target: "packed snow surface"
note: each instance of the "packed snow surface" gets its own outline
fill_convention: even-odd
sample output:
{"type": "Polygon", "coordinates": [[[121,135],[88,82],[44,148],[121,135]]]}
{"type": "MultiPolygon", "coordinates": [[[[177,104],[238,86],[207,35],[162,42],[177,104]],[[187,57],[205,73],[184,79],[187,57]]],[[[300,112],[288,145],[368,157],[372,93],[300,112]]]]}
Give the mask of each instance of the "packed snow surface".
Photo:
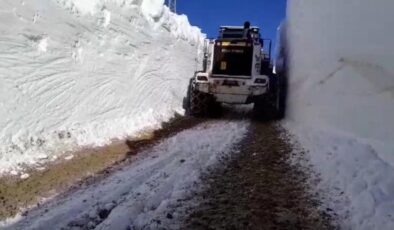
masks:
{"type": "Polygon", "coordinates": [[[354,229],[391,229],[394,225],[394,63],[394,31],[392,26],[394,22],[394,0],[329,0],[290,0],[288,5],[287,32],[287,49],[290,71],[289,114],[286,126],[290,129],[309,152],[311,161],[321,176],[321,186],[331,193],[342,194],[346,202],[330,202],[340,216],[347,216],[347,227],[354,229]]]}
{"type": "Polygon", "coordinates": [[[202,172],[206,172],[210,168],[217,166],[222,157],[230,156],[236,144],[242,140],[248,129],[248,121],[220,121],[203,123],[193,129],[184,131],[164,141],[153,148],[142,153],[136,161],[95,185],[80,189],[64,198],[54,200],[29,212],[28,216],[24,218],[18,217],[17,223],[6,226],[3,222],[3,228],[16,229],[147,229],[157,229],[167,225],[168,229],[180,229],[179,225],[189,206],[193,207],[193,202],[182,202],[188,200],[193,200],[194,193],[202,186],[199,179],[202,172]],[[170,220],[167,215],[171,215],[170,220]]]}
{"type": "Polygon", "coordinates": [[[80,146],[101,145],[108,143],[113,139],[127,137],[145,128],[157,127],[162,121],[167,120],[176,112],[182,113],[182,100],[186,92],[188,81],[196,69],[203,36],[198,28],[190,26],[186,16],[173,14],[163,4],[164,0],[34,0],[26,1],[2,0],[0,4],[0,173],[8,173],[18,174],[23,165],[34,166],[41,162],[53,160],[66,151],[75,149],[80,146]]]}

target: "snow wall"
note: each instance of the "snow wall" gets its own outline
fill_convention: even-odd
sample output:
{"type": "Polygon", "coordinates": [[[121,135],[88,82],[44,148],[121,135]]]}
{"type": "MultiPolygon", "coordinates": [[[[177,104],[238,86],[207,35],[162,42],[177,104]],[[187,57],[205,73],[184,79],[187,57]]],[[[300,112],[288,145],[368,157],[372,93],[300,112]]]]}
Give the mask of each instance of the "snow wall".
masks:
{"type": "Polygon", "coordinates": [[[394,21],[394,1],[388,0],[329,0],[288,0],[288,34],[289,48],[290,88],[289,119],[313,128],[321,128],[349,135],[366,140],[374,145],[379,151],[380,156],[394,165],[394,75],[394,32],[392,28],[394,21]]]}
{"type": "Polygon", "coordinates": [[[146,128],[159,126],[161,122],[170,119],[176,112],[182,113],[182,100],[185,95],[189,79],[199,66],[197,58],[200,51],[204,36],[198,28],[190,26],[186,16],[171,13],[162,0],[35,0],[29,1],[1,0],[0,23],[0,174],[10,172],[15,174],[23,165],[33,166],[40,162],[55,159],[63,153],[81,146],[97,146],[109,143],[113,139],[129,137],[146,128]]]}
{"type": "Polygon", "coordinates": [[[285,43],[290,86],[288,106],[288,119],[283,123],[295,136],[297,141],[307,150],[310,162],[319,176],[316,188],[324,196],[325,204],[337,214],[338,221],[342,229],[391,229],[394,224],[394,135],[394,33],[393,29],[394,19],[394,0],[289,0],[286,25],[286,38],[285,43]]]}

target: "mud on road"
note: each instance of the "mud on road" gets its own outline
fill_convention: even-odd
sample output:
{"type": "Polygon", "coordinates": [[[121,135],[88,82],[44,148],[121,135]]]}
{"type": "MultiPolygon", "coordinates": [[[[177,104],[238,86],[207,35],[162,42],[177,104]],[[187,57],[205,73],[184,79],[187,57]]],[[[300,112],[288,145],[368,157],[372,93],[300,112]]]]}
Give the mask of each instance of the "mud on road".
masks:
{"type": "Polygon", "coordinates": [[[302,154],[292,152],[292,146],[280,137],[282,133],[278,126],[272,123],[253,122],[247,138],[240,144],[239,152],[234,158],[230,159],[219,169],[212,173],[203,176],[207,183],[206,188],[197,198],[201,204],[190,214],[184,225],[184,229],[261,229],[337,229],[332,223],[329,215],[319,210],[317,197],[311,197],[307,183],[307,175],[300,169],[290,163],[291,154],[302,154]]]}

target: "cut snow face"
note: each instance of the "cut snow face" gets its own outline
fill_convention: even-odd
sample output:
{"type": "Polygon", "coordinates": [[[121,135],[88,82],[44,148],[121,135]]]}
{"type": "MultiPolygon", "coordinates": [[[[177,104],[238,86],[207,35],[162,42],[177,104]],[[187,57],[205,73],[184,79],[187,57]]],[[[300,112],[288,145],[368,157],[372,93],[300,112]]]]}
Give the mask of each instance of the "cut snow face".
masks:
{"type": "Polygon", "coordinates": [[[323,179],[322,184],[331,191],[343,192],[349,203],[341,207],[345,210],[334,210],[341,214],[349,212],[351,229],[391,229],[394,224],[394,194],[393,189],[394,173],[394,67],[393,63],[394,57],[394,32],[391,28],[394,21],[393,9],[394,2],[383,0],[372,1],[366,0],[333,0],[327,1],[307,0],[303,1],[288,1],[287,36],[290,72],[289,113],[288,126],[300,141],[309,150],[311,159],[323,179]]]}
{"type": "Polygon", "coordinates": [[[0,118],[0,175],[12,171],[17,174],[26,166],[31,167],[56,159],[65,152],[74,150],[81,146],[99,146],[107,144],[112,140],[128,137],[145,128],[157,128],[176,113],[183,113],[182,102],[189,81],[198,65],[197,58],[200,52],[203,36],[198,28],[190,26],[186,17],[173,14],[163,5],[163,1],[144,0],[140,1],[96,0],[89,1],[77,0],[39,0],[25,1],[3,0],[1,4],[0,21],[0,118]],[[48,157],[42,159],[42,154],[48,157]]]}
{"type": "Polygon", "coordinates": [[[373,2],[366,0],[350,0],[345,2],[340,0],[326,1],[322,0],[318,1],[308,0],[306,1],[290,1],[289,7],[288,30],[290,73],[289,117],[293,120],[306,125],[344,132],[359,138],[367,139],[390,146],[390,152],[379,151],[379,155],[394,164],[393,144],[394,136],[394,64],[394,48],[392,44],[394,32],[387,29],[394,21],[394,16],[390,13],[394,6],[394,1],[378,0],[373,2]],[[310,20],[318,15],[318,19],[310,20]],[[308,52],[304,51],[308,46],[308,52]]]}
{"type": "MultiPolygon", "coordinates": [[[[162,142],[152,149],[140,154],[139,158],[135,162],[97,184],[86,188],[82,188],[67,197],[47,203],[29,212],[27,218],[14,220],[19,222],[13,225],[7,225],[11,229],[47,229],[49,226],[54,229],[68,228],[125,229],[134,229],[157,229],[157,222],[153,220],[168,216],[165,212],[178,206],[179,200],[191,199],[201,186],[199,182],[201,173],[217,165],[219,159],[230,154],[235,145],[242,140],[247,131],[249,124],[244,121],[220,121],[203,123],[193,129],[184,131],[162,142]]],[[[182,219],[182,211],[177,208],[178,213],[172,213],[170,217],[182,219]]]]}

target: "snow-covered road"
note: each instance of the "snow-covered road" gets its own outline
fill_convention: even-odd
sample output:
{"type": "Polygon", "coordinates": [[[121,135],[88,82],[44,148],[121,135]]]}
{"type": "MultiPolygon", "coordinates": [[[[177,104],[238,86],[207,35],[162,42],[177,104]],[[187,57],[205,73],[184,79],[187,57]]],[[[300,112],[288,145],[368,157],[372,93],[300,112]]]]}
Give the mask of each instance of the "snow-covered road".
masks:
{"type": "Polygon", "coordinates": [[[240,142],[247,133],[249,122],[245,121],[212,121],[203,123],[192,129],[181,132],[139,155],[136,161],[96,184],[81,188],[62,198],[55,199],[29,212],[27,216],[18,220],[14,224],[8,225],[6,229],[61,229],[134,229],[149,228],[154,229],[157,224],[161,222],[160,218],[166,218],[168,210],[177,210],[169,215],[171,219],[182,217],[182,210],[177,207],[180,200],[189,200],[200,187],[199,180],[201,173],[218,164],[219,160],[232,152],[236,144],[240,142]]]}

